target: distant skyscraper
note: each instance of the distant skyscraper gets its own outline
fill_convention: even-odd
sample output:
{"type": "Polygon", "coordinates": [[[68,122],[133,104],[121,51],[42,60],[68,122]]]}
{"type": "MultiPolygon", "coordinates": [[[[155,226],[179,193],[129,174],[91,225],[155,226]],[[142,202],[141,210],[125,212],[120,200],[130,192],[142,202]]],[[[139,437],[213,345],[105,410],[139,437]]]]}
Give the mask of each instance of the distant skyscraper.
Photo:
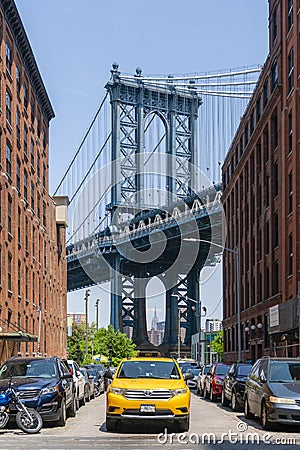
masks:
{"type": "Polygon", "coordinates": [[[154,315],[151,322],[151,329],[157,330],[157,325],[159,321],[159,319],[157,315],[156,308],[156,304],[155,306],[155,310],[154,315]]]}
{"type": "Polygon", "coordinates": [[[220,330],[222,330],[222,321],[218,319],[207,319],[205,323],[205,331],[208,332],[216,332],[220,330]]]}

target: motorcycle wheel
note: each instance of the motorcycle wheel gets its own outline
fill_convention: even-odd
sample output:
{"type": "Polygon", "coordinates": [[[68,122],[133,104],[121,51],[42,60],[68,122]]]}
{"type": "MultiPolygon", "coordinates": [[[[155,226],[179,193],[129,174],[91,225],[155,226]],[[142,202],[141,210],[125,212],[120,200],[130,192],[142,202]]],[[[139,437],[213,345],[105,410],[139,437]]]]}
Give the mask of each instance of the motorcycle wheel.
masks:
{"type": "Polygon", "coordinates": [[[32,419],[32,423],[29,419],[28,416],[25,411],[19,411],[16,416],[16,422],[18,427],[23,431],[29,434],[33,434],[38,433],[41,429],[43,424],[42,419],[40,415],[36,410],[28,408],[28,412],[32,419]]]}

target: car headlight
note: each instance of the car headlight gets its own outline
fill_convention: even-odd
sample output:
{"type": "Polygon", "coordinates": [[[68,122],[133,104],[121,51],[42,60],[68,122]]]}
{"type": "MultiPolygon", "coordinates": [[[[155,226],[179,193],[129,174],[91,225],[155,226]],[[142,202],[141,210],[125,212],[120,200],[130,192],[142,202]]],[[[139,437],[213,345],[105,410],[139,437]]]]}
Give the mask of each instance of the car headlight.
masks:
{"type": "Polygon", "coordinates": [[[184,394],[188,393],[187,392],[187,388],[184,388],[180,389],[170,390],[170,391],[173,397],[174,396],[184,394]]]}
{"type": "Polygon", "coordinates": [[[124,395],[126,391],[126,389],[118,388],[110,387],[109,392],[110,392],[117,395],[124,395]]]}
{"type": "Polygon", "coordinates": [[[292,405],[296,404],[295,399],[291,398],[281,398],[273,396],[270,396],[269,401],[272,403],[287,404],[292,405]]]}
{"type": "Polygon", "coordinates": [[[53,393],[58,392],[59,389],[57,385],[56,386],[45,388],[42,389],[40,395],[50,394],[53,393]]]}

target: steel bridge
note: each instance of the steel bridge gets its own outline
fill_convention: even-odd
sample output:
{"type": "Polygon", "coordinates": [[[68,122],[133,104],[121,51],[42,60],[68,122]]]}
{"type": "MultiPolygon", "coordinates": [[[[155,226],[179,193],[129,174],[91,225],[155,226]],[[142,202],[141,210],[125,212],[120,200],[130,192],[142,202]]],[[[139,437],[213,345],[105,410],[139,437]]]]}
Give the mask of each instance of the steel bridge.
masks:
{"type": "MultiPolygon", "coordinates": [[[[71,204],[72,232],[67,244],[68,291],[79,289],[110,281],[111,302],[110,321],[116,330],[131,326],[133,339],[139,347],[149,347],[146,323],[146,286],[153,277],[159,278],[165,288],[166,302],[165,333],[162,348],[164,353],[171,354],[176,348],[179,328],[184,328],[183,349],[189,349],[192,334],[198,332],[200,315],[199,276],[203,267],[219,262],[220,250],[224,237],[224,229],[222,225],[221,184],[208,178],[211,167],[204,168],[198,143],[208,147],[213,142],[220,147],[221,136],[203,144],[202,136],[206,130],[198,128],[198,116],[204,102],[203,97],[217,95],[226,100],[239,99],[244,109],[250,97],[260,69],[256,68],[215,74],[159,77],[144,77],[139,67],[134,75],[121,75],[117,64],[113,64],[110,79],[106,86],[107,93],[55,194],[69,195],[71,204]],[[101,111],[105,121],[97,122],[101,111]]],[[[210,118],[215,128],[219,124],[223,131],[226,127],[220,125],[220,113],[210,118]]],[[[220,166],[222,158],[219,148],[214,157],[208,157],[220,166]]],[[[238,123],[236,119],[227,137],[231,139],[238,123]]],[[[225,116],[228,106],[222,105],[225,116]]]]}

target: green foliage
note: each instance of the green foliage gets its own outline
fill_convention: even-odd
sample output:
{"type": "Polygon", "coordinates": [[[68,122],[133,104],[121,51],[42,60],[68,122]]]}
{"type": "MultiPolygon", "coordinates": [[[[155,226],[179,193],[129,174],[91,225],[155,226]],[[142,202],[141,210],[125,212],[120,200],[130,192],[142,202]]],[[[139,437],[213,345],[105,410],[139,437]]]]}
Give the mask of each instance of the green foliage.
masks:
{"type": "Polygon", "coordinates": [[[135,345],[125,334],[115,330],[110,324],[107,329],[105,328],[100,328],[97,332],[93,323],[89,328],[88,335],[88,354],[85,356],[85,324],[81,324],[80,326],[73,324],[72,331],[72,336],[67,338],[67,342],[69,359],[74,359],[81,365],[93,362],[92,355],[97,355],[106,356],[110,362],[110,366],[117,366],[123,358],[136,356],[135,345]]]}
{"type": "Polygon", "coordinates": [[[222,360],[223,356],[224,349],[223,346],[223,331],[221,330],[220,329],[211,344],[212,346],[212,351],[217,353],[219,357],[220,360],[222,360]]]}

